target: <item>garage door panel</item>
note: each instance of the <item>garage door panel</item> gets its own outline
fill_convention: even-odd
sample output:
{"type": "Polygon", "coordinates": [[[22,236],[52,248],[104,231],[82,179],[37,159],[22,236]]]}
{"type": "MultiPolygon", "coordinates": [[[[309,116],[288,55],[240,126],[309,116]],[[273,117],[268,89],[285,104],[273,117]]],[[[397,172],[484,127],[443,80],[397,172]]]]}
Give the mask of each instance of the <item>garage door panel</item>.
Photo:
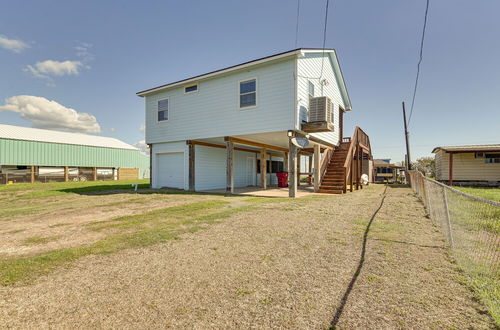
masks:
{"type": "Polygon", "coordinates": [[[178,153],[173,153],[157,154],[157,183],[158,187],[168,187],[172,188],[185,189],[184,180],[184,152],[176,152],[178,153]]]}

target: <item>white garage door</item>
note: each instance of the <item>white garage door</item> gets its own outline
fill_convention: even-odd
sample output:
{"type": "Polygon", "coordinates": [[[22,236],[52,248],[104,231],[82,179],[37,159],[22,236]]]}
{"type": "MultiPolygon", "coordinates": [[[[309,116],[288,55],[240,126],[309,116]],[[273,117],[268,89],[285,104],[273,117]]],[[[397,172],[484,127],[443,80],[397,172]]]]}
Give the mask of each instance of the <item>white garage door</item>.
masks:
{"type": "Polygon", "coordinates": [[[179,153],[174,153],[158,154],[157,157],[157,187],[168,187],[175,188],[184,189],[184,152],[177,152],[179,153]]]}

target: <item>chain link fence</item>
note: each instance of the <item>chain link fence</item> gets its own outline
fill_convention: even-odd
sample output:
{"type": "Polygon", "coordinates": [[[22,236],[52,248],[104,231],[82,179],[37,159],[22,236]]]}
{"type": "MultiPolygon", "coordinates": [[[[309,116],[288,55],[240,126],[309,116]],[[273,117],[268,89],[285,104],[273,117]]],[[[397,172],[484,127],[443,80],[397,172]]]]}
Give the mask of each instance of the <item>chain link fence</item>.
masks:
{"type": "Polygon", "coordinates": [[[417,171],[409,171],[411,186],[423,202],[432,221],[445,235],[453,256],[459,266],[465,274],[467,281],[472,287],[486,306],[497,323],[500,325],[500,203],[488,200],[465,193],[428,178],[417,171]]]}

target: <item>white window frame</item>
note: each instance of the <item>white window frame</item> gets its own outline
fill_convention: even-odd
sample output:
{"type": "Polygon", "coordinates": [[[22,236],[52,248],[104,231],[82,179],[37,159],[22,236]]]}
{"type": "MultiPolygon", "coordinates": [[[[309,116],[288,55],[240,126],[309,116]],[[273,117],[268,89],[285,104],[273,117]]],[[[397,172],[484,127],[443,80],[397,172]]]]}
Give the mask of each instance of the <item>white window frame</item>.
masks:
{"type": "Polygon", "coordinates": [[[160,123],[168,122],[170,118],[170,101],[168,97],[166,98],[164,98],[158,99],[156,105],[157,103],[156,118],[157,122],[160,123]],[[159,102],[164,100],[168,100],[167,118],[166,120],[159,120],[158,118],[158,114],[160,110],[159,109],[159,102]]]}
{"type": "Polygon", "coordinates": [[[238,105],[238,109],[240,110],[244,110],[253,109],[257,107],[258,103],[258,81],[257,77],[251,77],[253,78],[249,78],[238,81],[237,86],[237,93],[238,97],[237,99],[238,105]],[[255,105],[243,107],[241,107],[241,95],[249,94],[251,93],[255,93],[255,105]],[[244,82],[248,82],[254,80],[255,80],[255,92],[245,93],[242,94],[240,91],[240,84],[244,82]]]}
{"type": "Polygon", "coordinates": [[[194,83],[186,85],[182,88],[184,88],[184,94],[193,94],[198,92],[199,90],[199,84],[197,83],[194,83]],[[186,92],[186,88],[192,87],[195,86],[196,86],[196,90],[194,91],[186,92]]]}
{"type": "Polygon", "coordinates": [[[308,94],[309,98],[311,98],[315,97],[315,87],[314,83],[312,83],[309,79],[308,82],[308,94]],[[310,94],[310,88],[309,88],[312,84],[313,90],[313,94],[310,94]]]}

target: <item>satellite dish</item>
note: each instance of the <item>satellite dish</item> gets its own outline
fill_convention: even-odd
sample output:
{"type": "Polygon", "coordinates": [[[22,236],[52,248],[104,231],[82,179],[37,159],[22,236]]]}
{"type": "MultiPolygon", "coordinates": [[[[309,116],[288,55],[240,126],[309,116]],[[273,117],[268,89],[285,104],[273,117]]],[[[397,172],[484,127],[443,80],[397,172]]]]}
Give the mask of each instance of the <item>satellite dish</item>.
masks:
{"type": "Polygon", "coordinates": [[[291,139],[292,144],[300,148],[306,148],[308,145],[309,147],[309,141],[307,138],[303,137],[296,137],[291,139]]]}

